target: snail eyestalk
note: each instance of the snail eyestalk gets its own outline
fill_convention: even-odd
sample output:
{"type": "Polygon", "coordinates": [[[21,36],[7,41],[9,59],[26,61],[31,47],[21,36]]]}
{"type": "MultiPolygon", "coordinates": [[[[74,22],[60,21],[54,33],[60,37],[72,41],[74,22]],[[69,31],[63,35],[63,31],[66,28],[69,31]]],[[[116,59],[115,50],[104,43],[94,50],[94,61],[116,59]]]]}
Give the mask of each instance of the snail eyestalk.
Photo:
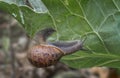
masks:
{"type": "Polygon", "coordinates": [[[42,30],[36,34],[36,38],[34,38],[38,40],[37,41],[41,44],[46,44],[46,42],[47,38],[55,32],[57,31],[52,28],[47,28],[42,30]]]}

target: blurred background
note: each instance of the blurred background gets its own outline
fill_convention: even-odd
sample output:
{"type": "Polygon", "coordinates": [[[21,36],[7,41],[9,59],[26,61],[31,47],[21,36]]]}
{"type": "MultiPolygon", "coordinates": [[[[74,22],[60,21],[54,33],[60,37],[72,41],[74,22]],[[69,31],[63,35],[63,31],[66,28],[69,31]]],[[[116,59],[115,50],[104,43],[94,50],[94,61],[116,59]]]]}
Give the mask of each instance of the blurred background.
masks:
{"type": "Polygon", "coordinates": [[[3,12],[4,11],[0,11],[0,78],[119,78],[119,74],[117,69],[113,68],[101,67],[85,68],[81,69],[76,69],[69,67],[64,64],[60,62],[59,61],[56,65],[46,68],[37,68],[32,66],[28,61],[26,55],[27,51],[29,47],[32,43],[32,42],[27,36],[25,33],[25,32],[21,25],[13,18],[8,14],[3,12]]]}

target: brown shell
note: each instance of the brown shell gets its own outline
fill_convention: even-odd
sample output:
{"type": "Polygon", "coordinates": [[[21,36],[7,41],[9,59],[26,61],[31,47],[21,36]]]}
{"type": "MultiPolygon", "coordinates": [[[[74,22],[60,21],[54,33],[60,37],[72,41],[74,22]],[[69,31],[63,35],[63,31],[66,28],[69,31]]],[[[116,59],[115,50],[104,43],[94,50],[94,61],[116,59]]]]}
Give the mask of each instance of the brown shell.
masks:
{"type": "Polygon", "coordinates": [[[30,48],[27,55],[28,59],[31,63],[32,64],[37,67],[45,67],[53,65],[57,63],[61,57],[61,56],[65,54],[58,48],[54,46],[46,45],[36,45],[38,46],[34,46],[30,48]]]}

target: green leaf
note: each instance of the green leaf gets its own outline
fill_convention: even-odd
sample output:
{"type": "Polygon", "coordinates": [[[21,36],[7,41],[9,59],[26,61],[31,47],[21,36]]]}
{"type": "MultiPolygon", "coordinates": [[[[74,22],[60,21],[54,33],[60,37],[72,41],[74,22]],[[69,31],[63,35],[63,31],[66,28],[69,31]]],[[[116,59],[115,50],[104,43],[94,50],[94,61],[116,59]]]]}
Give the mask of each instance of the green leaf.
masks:
{"type": "MultiPolygon", "coordinates": [[[[40,6],[39,9],[35,8],[34,9],[35,11],[32,10],[32,9],[25,5],[25,3],[21,0],[17,1],[19,0],[5,0],[5,2],[1,1],[0,4],[0,9],[6,12],[7,12],[20,22],[28,35],[31,37],[33,37],[35,33],[39,30],[44,28],[45,27],[53,27],[53,24],[51,18],[46,10],[42,10],[42,9],[40,6]]],[[[41,1],[37,2],[39,0],[36,0],[36,3],[41,3],[39,2],[41,1]]],[[[35,7],[34,5],[35,3],[31,6],[35,7]]]]}
{"type": "Polygon", "coordinates": [[[77,39],[75,38],[79,39],[79,36],[82,37],[87,35],[87,39],[84,44],[84,46],[88,48],[90,51],[88,52],[80,51],[71,55],[65,56],[62,60],[64,63],[72,67],[79,68],[83,67],[102,66],[114,67],[119,68],[120,64],[120,47],[119,49],[120,43],[120,5],[119,7],[120,1],[118,0],[48,0],[42,0],[46,6],[48,10],[52,16],[52,20],[53,19],[58,30],[59,35],[59,39],[71,40],[77,39]]]}
{"type": "Polygon", "coordinates": [[[29,0],[30,3],[33,10],[25,5],[24,2],[18,2],[15,4],[11,4],[3,2],[0,2],[0,9],[1,9],[9,13],[15,17],[23,26],[24,27],[26,32],[31,36],[32,36],[40,29],[47,27],[53,27],[57,30],[56,35],[51,36],[57,40],[77,40],[82,38],[85,36],[88,38],[85,40],[84,47],[88,48],[91,51],[81,51],[74,53],[74,54],[63,57],[61,61],[70,66],[70,67],[79,68],[84,67],[101,66],[105,66],[119,68],[120,64],[120,47],[119,49],[120,43],[120,0],[43,0],[41,1],[45,4],[40,4],[39,6],[40,0],[36,0],[34,4],[34,0],[29,0]],[[42,10],[40,9],[41,7],[42,5],[42,10]],[[43,8],[44,5],[44,10],[43,8]]]}

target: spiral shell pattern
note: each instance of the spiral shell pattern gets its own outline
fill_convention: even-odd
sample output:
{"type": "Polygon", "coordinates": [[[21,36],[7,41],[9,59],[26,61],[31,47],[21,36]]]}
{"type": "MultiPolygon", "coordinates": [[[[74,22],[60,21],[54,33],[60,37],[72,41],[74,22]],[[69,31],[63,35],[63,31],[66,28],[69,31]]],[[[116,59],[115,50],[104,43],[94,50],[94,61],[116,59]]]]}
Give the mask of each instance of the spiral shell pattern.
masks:
{"type": "Polygon", "coordinates": [[[64,54],[65,53],[61,52],[63,51],[58,48],[54,46],[48,45],[38,45],[31,47],[28,51],[28,52],[27,56],[29,61],[30,61],[30,63],[36,67],[46,67],[56,64],[59,60],[64,54]]]}

